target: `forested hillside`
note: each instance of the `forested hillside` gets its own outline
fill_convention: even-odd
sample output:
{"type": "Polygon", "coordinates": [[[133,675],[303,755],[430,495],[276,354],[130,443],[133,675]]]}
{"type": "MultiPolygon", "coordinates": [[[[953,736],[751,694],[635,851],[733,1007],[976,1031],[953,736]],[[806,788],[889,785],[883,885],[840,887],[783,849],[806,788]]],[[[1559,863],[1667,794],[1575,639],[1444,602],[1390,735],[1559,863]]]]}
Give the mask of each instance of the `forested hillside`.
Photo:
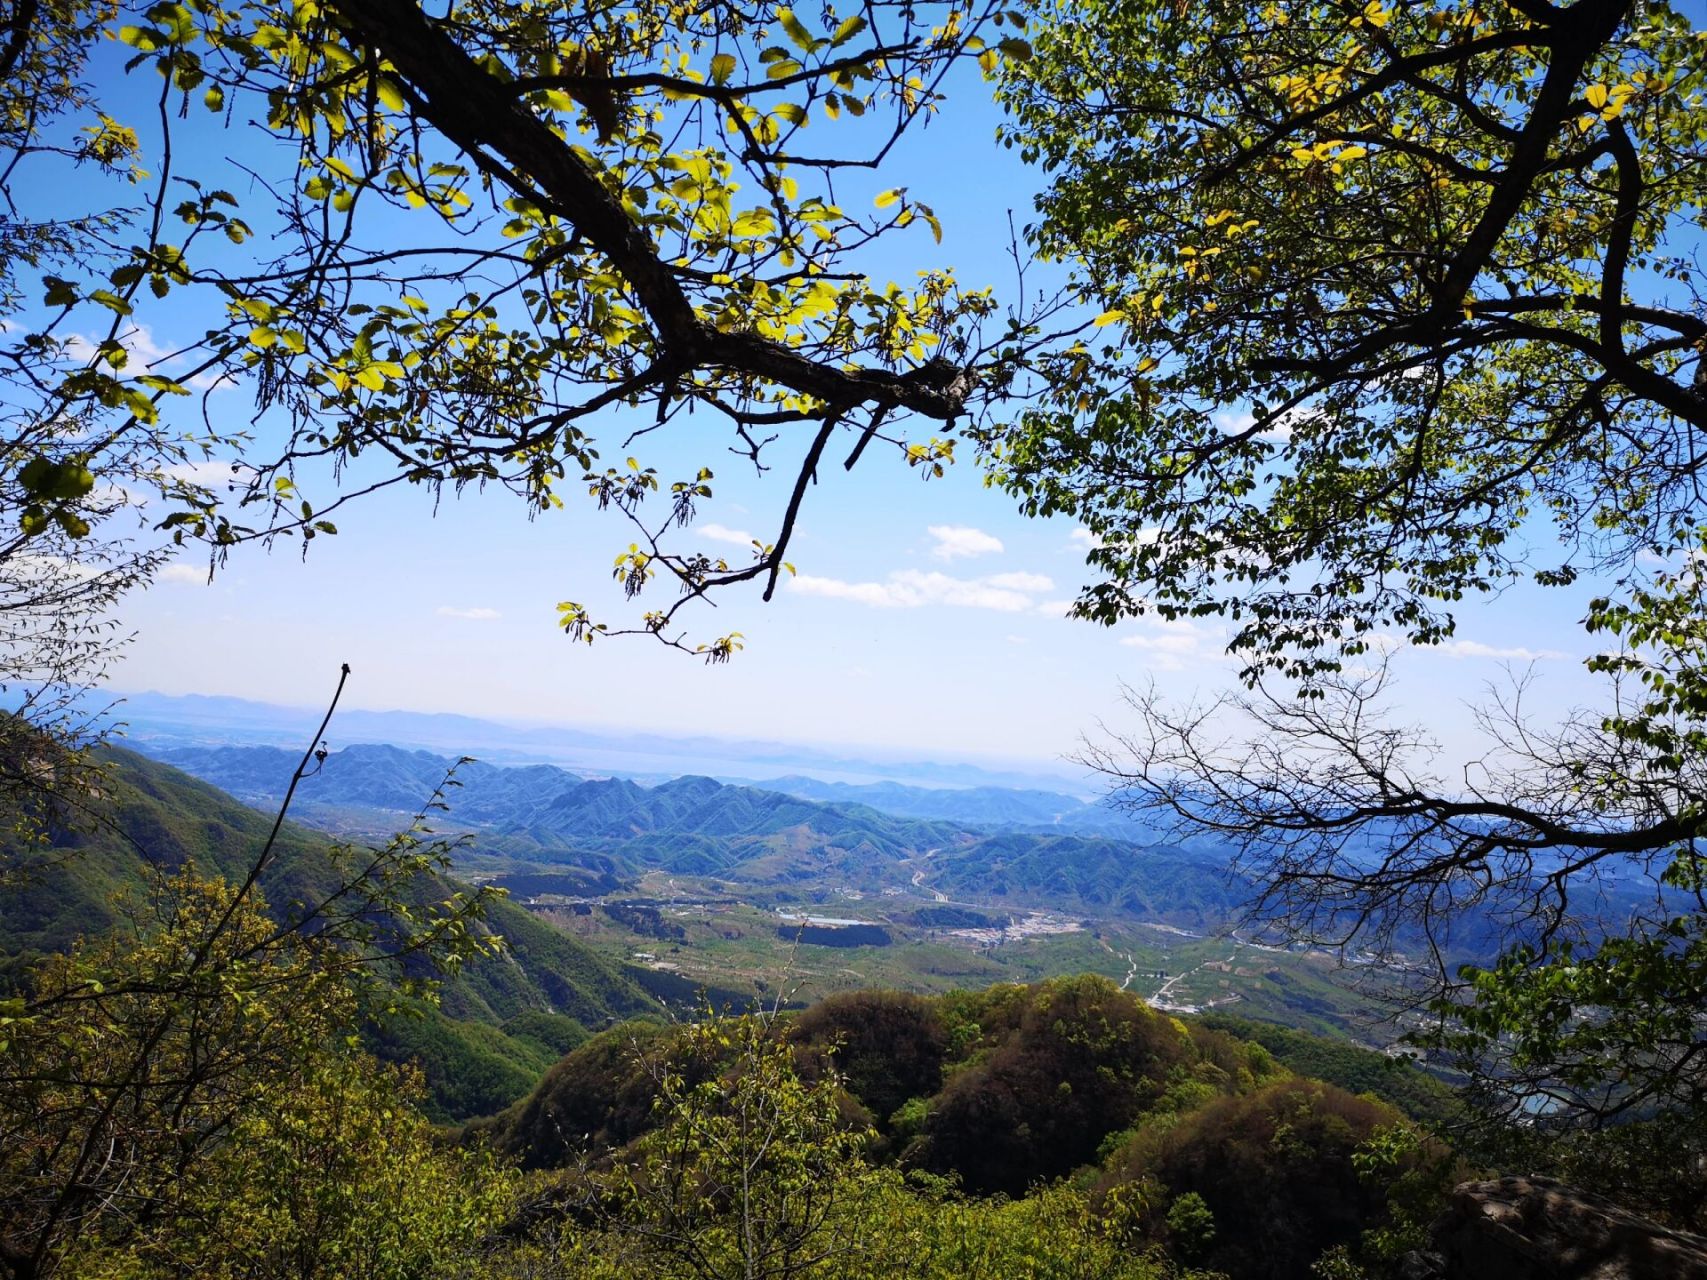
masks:
{"type": "MultiPolygon", "coordinates": [[[[179,771],[122,749],[103,750],[101,795],[88,807],[47,828],[45,844],[11,848],[6,855],[13,871],[0,906],[0,953],[11,976],[42,953],[66,950],[78,937],[94,937],[120,926],[145,903],[153,874],[172,873],[191,863],[203,872],[241,880],[267,839],[272,818],[179,771]]],[[[630,973],[499,898],[487,904],[483,928],[506,941],[500,955],[474,958],[440,984],[438,1007],[413,1002],[368,1024],[368,1033],[381,1053],[417,1060],[427,1073],[434,1112],[447,1118],[488,1113],[526,1091],[542,1069],[586,1034],[612,1020],[658,1009],[658,1001],[630,973]]],[[[287,822],[260,885],[274,914],[282,920],[333,893],[348,872],[325,837],[287,822]]],[[[448,896],[462,887],[447,879],[428,878],[413,890],[419,901],[448,896]]],[[[691,1002],[692,988],[671,993],[691,1002]]]]}
{"type": "MultiPolygon", "coordinates": [[[[803,1079],[833,1086],[839,1125],[871,1129],[867,1155],[879,1164],[942,1178],[972,1194],[1020,1197],[1068,1175],[1104,1207],[1121,1203],[1133,1250],[1254,1280],[1301,1280],[1326,1250],[1375,1257],[1362,1233],[1381,1227],[1410,1230],[1403,1197],[1438,1185],[1453,1169],[1445,1151],[1422,1142],[1393,1105],[1288,1071],[1266,1049],[1195,1022],[1167,1018],[1100,979],[1064,979],[1029,987],[1005,986],[929,999],[886,991],[834,996],[801,1014],[764,1021],[803,1079]],[[1361,1176],[1353,1160],[1367,1144],[1399,1135],[1393,1161],[1373,1177],[1361,1176]]],[[[529,1099],[467,1134],[533,1169],[563,1171],[546,1179],[566,1198],[647,1148],[670,1113],[676,1088],[752,1068],[742,1031],[724,1024],[716,1040],[654,1025],[616,1028],[589,1041],[554,1067],[529,1099]]],[[[1398,1096],[1412,1088],[1413,1069],[1397,1065],[1389,1078],[1398,1096]]]]}

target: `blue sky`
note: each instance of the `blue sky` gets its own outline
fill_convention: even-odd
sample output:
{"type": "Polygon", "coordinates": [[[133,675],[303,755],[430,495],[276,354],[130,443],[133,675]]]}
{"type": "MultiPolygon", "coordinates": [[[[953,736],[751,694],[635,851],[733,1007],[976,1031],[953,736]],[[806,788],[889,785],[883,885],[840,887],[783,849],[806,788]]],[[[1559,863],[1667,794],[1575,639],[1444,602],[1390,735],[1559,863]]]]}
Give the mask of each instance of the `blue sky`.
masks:
{"type": "MultiPolygon", "coordinates": [[[[616,521],[579,504],[530,522],[516,500],[498,492],[434,500],[421,491],[389,491],[338,513],[339,537],[319,540],[304,561],[293,547],[240,549],[208,585],[203,562],[186,557],[122,611],[136,638],[112,682],[117,689],[224,694],[311,707],[325,698],[343,661],[354,669],[347,701],[363,708],[461,712],[494,719],[858,745],[928,753],[942,759],[1049,761],[1073,752],[1081,735],[1121,726],[1120,685],[1154,681],[1182,695],[1228,687],[1232,673],[1214,627],[1135,620],[1111,630],[1061,617],[1086,576],[1083,533],[1067,522],[1026,520],[965,461],[929,484],[875,449],[850,476],[837,464],[823,468],[790,552],[800,574],[764,606],[754,592],[726,596],[716,617],[691,620],[695,635],[743,631],[746,651],[716,669],[635,638],[574,646],[553,625],[559,599],[614,606],[610,560],[629,541],[616,521]]],[[[947,237],[938,250],[920,225],[866,264],[875,276],[908,280],[917,268],[953,265],[964,282],[1012,290],[1007,220],[1026,221],[1038,178],[992,140],[998,117],[976,77],[962,76],[941,117],[906,141],[880,179],[845,184],[844,203],[896,185],[937,208],[947,237]]],[[[1441,652],[1400,654],[1396,698],[1400,713],[1428,722],[1455,756],[1475,753],[1466,705],[1509,665],[1536,667],[1540,702],[1563,707],[1597,695],[1579,666],[1588,642],[1576,625],[1592,587],[1571,591],[1520,591],[1463,609],[1458,642],[1441,652]]],[[[707,550],[740,553],[748,534],[771,540],[787,476],[758,481],[715,440],[715,498],[703,505],[696,528],[707,550]]],[[[249,396],[238,388],[215,395],[214,409],[238,426],[248,417],[249,396]]],[[[196,146],[225,153],[237,144],[195,124],[196,146]]],[[[688,439],[675,457],[704,460],[705,444],[688,439]]],[[[150,331],[161,350],[182,335],[150,331]]],[[[612,432],[606,458],[619,457],[620,428],[612,432]]]]}

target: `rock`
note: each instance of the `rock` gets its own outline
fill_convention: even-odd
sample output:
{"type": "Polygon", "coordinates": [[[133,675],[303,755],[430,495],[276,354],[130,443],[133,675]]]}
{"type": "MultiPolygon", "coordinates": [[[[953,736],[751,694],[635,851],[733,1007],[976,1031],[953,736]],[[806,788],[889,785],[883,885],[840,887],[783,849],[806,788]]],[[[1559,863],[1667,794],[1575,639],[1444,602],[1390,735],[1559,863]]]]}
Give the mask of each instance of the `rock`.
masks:
{"type": "Polygon", "coordinates": [[[1662,1227],[1591,1193],[1540,1177],[1510,1177],[1461,1185],[1454,1190],[1448,1212],[1435,1224],[1431,1252],[1408,1257],[1416,1275],[1451,1280],[1707,1280],[1707,1238],[1662,1227]]]}

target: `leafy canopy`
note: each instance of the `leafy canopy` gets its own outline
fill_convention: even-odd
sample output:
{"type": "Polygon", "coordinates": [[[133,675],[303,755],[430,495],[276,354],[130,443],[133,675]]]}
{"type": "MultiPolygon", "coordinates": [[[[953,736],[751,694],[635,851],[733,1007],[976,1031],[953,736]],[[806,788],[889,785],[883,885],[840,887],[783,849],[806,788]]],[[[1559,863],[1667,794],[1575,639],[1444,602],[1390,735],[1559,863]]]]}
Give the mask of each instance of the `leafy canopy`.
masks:
{"type": "MultiPolygon", "coordinates": [[[[878,2],[806,12],[766,0],[626,7],[476,0],[436,14],[404,0],[168,3],[84,12],[76,29],[54,5],[19,15],[26,45],[58,51],[58,75],[78,83],[112,74],[89,48],[102,35],[125,52],[125,99],[155,99],[150,120],[116,121],[82,86],[58,132],[92,116],[75,149],[27,128],[1,184],[28,211],[34,181],[90,159],[142,196],[142,207],[79,222],[69,251],[42,265],[39,293],[10,290],[7,347],[32,378],[31,440],[14,449],[20,477],[40,491],[25,524],[88,533],[87,496],[126,446],[140,447],[172,502],[162,528],[223,552],[246,539],[330,535],[337,506],[388,484],[502,486],[543,514],[576,489],[632,522],[612,572],[630,598],[661,575],[682,593],[632,628],[681,645],[675,611],[714,588],[757,579],[773,590],[805,489],[839,433],[850,465],[877,439],[922,475],[938,474],[954,448],[947,428],[983,403],[986,375],[1023,354],[982,334],[994,301],[931,269],[906,286],[868,279],[859,256],[891,233],[942,235],[932,209],[899,187],[847,204],[836,197],[938,109],[944,76],[961,60],[992,73],[1002,60],[1029,56],[1019,16],[996,4],[878,2]],[[672,463],[664,475],[640,454],[653,432],[681,433],[693,413],[716,424],[704,461],[727,446],[762,472],[779,450],[794,481],[771,538],[737,563],[669,539],[711,494],[712,466],[672,463]],[[180,456],[238,448],[254,435],[226,487],[171,467],[180,456]],[[255,392],[254,426],[236,429],[206,396],[233,380],[255,392]],[[150,315],[198,328],[164,358],[147,351],[150,315]],[[205,431],[186,431],[186,399],[201,396],[205,431]],[[925,439],[907,439],[886,422],[927,422],[925,439]],[[231,164],[213,157],[241,140],[231,164]]],[[[605,632],[580,604],[561,605],[561,625],[576,639],[605,632]]],[[[740,646],[728,637],[688,648],[720,661],[740,646]]]]}
{"type": "Polygon", "coordinates": [[[1104,341],[1067,354],[1057,400],[999,439],[998,474],[1034,512],[1070,512],[1104,540],[1090,558],[1104,578],[1080,600],[1080,613],[1105,623],[1152,606],[1166,615],[1225,613],[1240,622],[1233,643],[1250,664],[1309,674],[1364,649],[1379,628],[1425,643],[1452,634],[1454,602],[1521,577],[1568,582],[1582,567],[1626,564],[1637,550],[1692,548],[1705,399],[1692,383],[1707,325],[1688,233],[1705,218],[1702,34],[1665,3],[1331,3],[1072,4],[1039,32],[1037,60],[1008,71],[1009,140],[1055,175],[1035,237],[1041,252],[1073,262],[1083,292],[1100,301],[1104,341]],[[1543,520],[1563,538],[1563,561],[1551,560],[1543,520]]]}
{"type": "Polygon", "coordinates": [[[1036,60],[1006,69],[1007,139],[1053,174],[1033,237],[1042,252],[1069,262],[1101,332],[1055,358],[1055,397],[983,442],[995,476],[1032,512],[1073,514],[1098,538],[1079,614],[1108,624],[1137,613],[1225,618],[1252,695],[1180,708],[1158,693],[1136,696],[1142,731],[1095,757],[1144,805],[1237,841],[1273,913],[1309,937],[1423,941],[1441,970],[1440,1041],[1474,1064],[1502,1056],[1509,1103],[1539,1094],[1592,1116],[1704,1099],[1700,1014],[1706,932],[1698,842],[1707,829],[1700,474],[1707,417],[1707,309],[1698,251],[1707,216],[1707,40],[1674,5],[1613,0],[1458,2],[1088,3],[1040,25],[1036,60]],[[1588,603],[1584,626],[1619,646],[1587,664],[1613,678],[1608,709],[1537,727],[1516,692],[1484,711],[1490,754],[1461,776],[1443,776],[1430,734],[1390,723],[1370,653],[1451,638],[1459,602],[1521,582],[1563,588],[1590,574],[1603,593],[1588,603]],[[1453,957],[1493,949],[1500,963],[1452,972],[1453,957]]]}

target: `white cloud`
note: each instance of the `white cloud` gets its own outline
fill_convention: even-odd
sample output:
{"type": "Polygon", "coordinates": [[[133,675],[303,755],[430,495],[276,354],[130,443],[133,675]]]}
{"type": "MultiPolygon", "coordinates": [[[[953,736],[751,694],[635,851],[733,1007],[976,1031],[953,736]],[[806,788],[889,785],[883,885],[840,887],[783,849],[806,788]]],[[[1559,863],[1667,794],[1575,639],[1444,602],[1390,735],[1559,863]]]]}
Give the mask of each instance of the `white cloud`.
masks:
{"type": "Polygon", "coordinates": [[[1134,635],[1123,637],[1119,644],[1149,652],[1166,653],[1181,655],[1196,653],[1200,641],[1196,635],[1176,632],[1157,635],[1134,635]]]}
{"type": "Polygon", "coordinates": [[[980,580],[986,584],[999,588],[1028,593],[1044,592],[1054,590],[1055,585],[1052,579],[1044,575],[1020,571],[987,576],[980,580]]]}
{"type": "Polygon", "coordinates": [[[1003,543],[994,536],[976,528],[966,526],[937,525],[928,527],[927,532],[936,542],[930,553],[938,559],[947,560],[1000,552],[1004,550],[1003,543]]]}
{"type": "Polygon", "coordinates": [[[1456,660],[1473,659],[1511,660],[1528,662],[1568,660],[1571,655],[1554,649],[1533,649],[1526,646],[1496,646],[1470,639],[1455,639],[1438,644],[1413,646],[1402,634],[1390,631],[1372,632],[1366,639],[1369,650],[1382,655],[1391,655],[1403,650],[1412,650],[1456,660]]]}
{"type": "Polygon", "coordinates": [[[1069,536],[1073,548],[1087,551],[1099,549],[1109,546],[1147,546],[1161,541],[1162,531],[1159,526],[1145,526],[1128,538],[1107,539],[1082,527],[1075,528],[1069,536]]]}
{"type": "MultiPolygon", "coordinates": [[[[117,340],[125,349],[128,359],[119,374],[129,378],[151,373],[176,378],[173,367],[185,364],[186,356],[177,349],[159,342],[149,326],[137,323],[117,333],[117,340]]],[[[232,374],[213,369],[183,379],[183,385],[193,390],[213,390],[236,386],[236,379],[232,374]]],[[[70,359],[86,362],[94,356],[101,340],[82,334],[71,334],[62,345],[63,354],[70,359]]]]}
{"type": "Polygon", "coordinates": [[[229,460],[206,459],[170,465],[162,469],[164,474],[168,478],[210,489],[248,485],[254,477],[254,470],[246,465],[229,460]]]}
{"type": "Polygon", "coordinates": [[[194,585],[206,585],[209,581],[209,574],[207,568],[184,563],[173,563],[165,566],[158,574],[158,581],[194,585]]]}
{"type": "Polygon", "coordinates": [[[1064,618],[1076,602],[1069,599],[1055,599],[1041,602],[1035,606],[1035,612],[1041,615],[1058,618],[1064,618]]]}
{"type": "Polygon", "coordinates": [[[1485,658],[1525,661],[1564,660],[1570,656],[1566,653],[1549,649],[1533,650],[1523,646],[1497,647],[1471,640],[1454,640],[1433,646],[1421,646],[1425,651],[1430,650],[1451,658],[1485,658]]]}
{"type": "Polygon", "coordinates": [[[1147,655],[1149,667],[1154,670],[1173,672],[1183,670],[1187,660],[1212,661],[1220,657],[1223,640],[1217,633],[1206,631],[1188,619],[1167,619],[1148,615],[1140,620],[1145,630],[1121,637],[1118,643],[1147,655]]]}
{"type": "Polygon", "coordinates": [[[1037,581],[1048,582],[1039,575],[1005,574],[988,579],[960,579],[935,571],[902,570],[891,574],[883,582],[851,582],[802,574],[789,580],[790,590],[804,594],[850,601],[877,608],[914,608],[938,605],[985,609],[1004,612],[1025,612],[1035,607],[1028,590],[1047,589],[1036,585],[1037,581]],[[1012,585],[1016,578],[1026,580],[1023,588],[1012,585]],[[996,579],[1007,580],[1006,586],[996,579]]]}
{"type": "Polygon", "coordinates": [[[1255,416],[1248,411],[1223,411],[1213,415],[1211,421],[1217,429],[1228,435],[1236,435],[1248,430],[1255,422],[1255,416]]]}
{"type": "Polygon", "coordinates": [[[214,369],[195,374],[184,380],[183,385],[194,391],[219,391],[233,388],[238,385],[238,377],[230,372],[214,369]]]}
{"type": "Polygon", "coordinates": [[[697,527],[698,534],[709,539],[749,547],[757,540],[749,532],[737,529],[733,529],[716,522],[711,522],[697,527]]]}
{"type": "Polygon", "coordinates": [[[464,608],[459,608],[448,606],[440,606],[436,611],[438,616],[478,621],[495,620],[502,616],[500,612],[494,609],[482,607],[464,608]]]}
{"type": "MultiPolygon", "coordinates": [[[[1284,443],[1290,439],[1296,427],[1311,416],[1310,412],[1301,406],[1296,406],[1281,413],[1263,430],[1256,433],[1256,438],[1284,443]]],[[[1213,415],[1211,421],[1217,429],[1228,435],[1238,435],[1250,430],[1256,423],[1256,417],[1249,411],[1224,411],[1213,415]]]]}

